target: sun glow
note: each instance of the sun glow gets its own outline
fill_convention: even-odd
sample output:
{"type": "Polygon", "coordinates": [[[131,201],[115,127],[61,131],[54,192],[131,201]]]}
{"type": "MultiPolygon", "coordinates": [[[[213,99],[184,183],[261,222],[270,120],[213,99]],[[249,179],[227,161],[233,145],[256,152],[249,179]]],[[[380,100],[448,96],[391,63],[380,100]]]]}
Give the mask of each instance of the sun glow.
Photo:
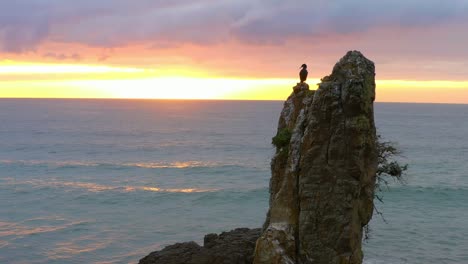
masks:
{"type": "Polygon", "coordinates": [[[376,81],[377,87],[377,101],[384,102],[404,102],[427,103],[449,103],[468,104],[468,81],[450,81],[442,80],[420,81],[396,80],[382,80],[376,81]]]}
{"type": "MultiPolygon", "coordinates": [[[[283,78],[258,79],[252,78],[221,78],[199,70],[183,69],[152,69],[98,65],[60,64],[48,64],[6,61],[0,61],[0,97],[11,98],[127,98],[150,99],[226,99],[249,100],[285,100],[298,80],[283,78]]],[[[399,80],[377,80],[377,101],[388,102],[427,102],[468,103],[468,81],[421,81],[399,80]]],[[[309,78],[308,82],[311,89],[315,89],[319,79],[309,78]]]]}
{"type": "Polygon", "coordinates": [[[290,91],[284,87],[292,87],[295,81],[290,79],[252,79],[218,78],[196,70],[191,72],[187,69],[169,69],[155,70],[104,66],[84,65],[68,65],[21,63],[9,61],[3,61],[0,65],[0,97],[27,98],[98,98],[181,99],[257,99],[270,100],[275,99],[282,100],[290,91]]]}
{"type": "Polygon", "coordinates": [[[87,87],[108,95],[112,98],[141,98],[145,99],[149,98],[170,99],[227,99],[231,98],[240,99],[278,99],[284,96],[284,87],[291,86],[291,80],[277,79],[248,80],[242,79],[206,78],[168,77],[161,78],[122,80],[86,80],[74,81],[70,84],[76,87],[87,87]]]}

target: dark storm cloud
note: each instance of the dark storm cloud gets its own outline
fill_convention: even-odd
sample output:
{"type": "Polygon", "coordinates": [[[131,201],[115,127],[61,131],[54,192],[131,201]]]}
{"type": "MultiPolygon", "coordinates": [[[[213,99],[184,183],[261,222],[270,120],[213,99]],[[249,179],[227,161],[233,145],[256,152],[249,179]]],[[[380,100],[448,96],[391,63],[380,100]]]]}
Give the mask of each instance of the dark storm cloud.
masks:
{"type": "Polygon", "coordinates": [[[140,0],[136,1],[120,0],[82,0],[78,1],[66,0],[17,0],[0,2],[0,49],[9,52],[20,52],[32,50],[45,40],[86,44],[92,46],[113,47],[139,41],[168,45],[190,42],[205,45],[221,42],[233,38],[241,41],[278,43],[291,37],[310,37],[328,34],[345,34],[387,27],[415,27],[424,29],[451,22],[468,22],[468,0],[439,1],[435,0],[402,0],[360,1],[342,0],[332,1],[318,0],[314,1],[244,0],[204,0],[192,1],[170,0],[140,0]]]}

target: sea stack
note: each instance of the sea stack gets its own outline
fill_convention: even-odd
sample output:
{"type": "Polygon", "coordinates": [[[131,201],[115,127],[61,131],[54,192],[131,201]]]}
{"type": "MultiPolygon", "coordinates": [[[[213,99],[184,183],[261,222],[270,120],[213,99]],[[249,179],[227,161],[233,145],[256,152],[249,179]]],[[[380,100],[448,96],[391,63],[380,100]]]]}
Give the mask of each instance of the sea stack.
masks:
{"type": "Polygon", "coordinates": [[[323,78],[316,91],[310,90],[306,83],[298,83],[285,103],[279,119],[277,134],[273,139],[277,151],[271,162],[272,176],[270,182],[270,207],[262,230],[241,228],[218,235],[210,234],[206,236],[203,248],[193,242],[176,244],[155,252],[140,260],[140,264],[321,264],[361,264],[363,256],[361,247],[363,228],[371,219],[374,207],[373,203],[377,164],[376,141],[376,131],[374,123],[373,103],[375,96],[375,65],[358,51],[350,51],[334,66],[332,74],[323,78]]]}
{"type": "Polygon", "coordinates": [[[316,91],[310,91],[299,83],[285,103],[279,119],[277,134],[273,141],[277,148],[271,164],[272,176],[270,183],[270,208],[260,237],[257,241],[254,256],[254,264],[273,264],[277,263],[292,264],[298,263],[331,264],[361,264],[363,256],[361,247],[363,228],[372,218],[375,180],[377,164],[376,141],[376,131],[374,121],[373,103],[375,98],[375,64],[357,51],[350,51],[334,66],[332,74],[323,78],[316,91]]]}

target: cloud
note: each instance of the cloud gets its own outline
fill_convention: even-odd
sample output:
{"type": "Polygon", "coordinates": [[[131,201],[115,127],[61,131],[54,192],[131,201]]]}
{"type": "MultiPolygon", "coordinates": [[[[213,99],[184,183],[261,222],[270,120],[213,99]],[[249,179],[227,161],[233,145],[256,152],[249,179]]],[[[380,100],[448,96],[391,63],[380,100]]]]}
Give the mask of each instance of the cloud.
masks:
{"type": "Polygon", "coordinates": [[[0,24],[0,49],[7,52],[20,53],[24,51],[34,50],[47,36],[49,32],[49,24],[42,21],[38,21],[36,25],[29,25],[25,23],[11,23],[10,25],[0,24]]]}
{"type": "Polygon", "coordinates": [[[101,55],[98,57],[98,61],[101,62],[105,61],[111,57],[112,56],[105,54],[107,55],[101,55]]]}
{"type": "Polygon", "coordinates": [[[262,0],[255,8],[250,10],[235,26],[236,34],[241,39],[254,40],[260,40],[274,42],[289,37],[319,37],[329,34],[346,34],[364,32],[374,29],[391,27],[428,29],[434,26],[461,20],[468,21],[468,1],[458,0],[453,1],[421,0],[406,1],[400,0],[361,1],[349,0],[327,1],[279,1],[265,9],[261,9],[273,1],[262,0]]]}
{"type": "Polygon", "coordinates": [[[137,1],[117,0],[86,0],[74,1],[52,0],[19,0],[17,1],[1,1],[0,6],[0,49],[7,52],[21,52],[33,50],[44,41],[81,43],[87,45],[101,47],[114,47],[136,42],[164,43],[164,45],[173,45],[181,42],[208,45],[234,39],[241,42],[280,43],[288,38],[317,37],[329,34],[347,34],[367,31],[381,27],[414,27],[425,28],[460,20],[468,22],[468,1],[464,0],[441,1],[437,0],[396,0],[366,1],[344,0],[331,1],[321,0],[310,1],[304,0],[291,1],[269,0],[201,0],[193,1],[171,0],[141,0],[137,1]]]}
{"type": "Polygon", "coordinates": [[[74,53],[69,55],[62,53],[48,52],[43,55],[43,57],[47,58],[51,58],[57,60],[71,60],[78,61],[82,59],[81,55],[74,53]]]}

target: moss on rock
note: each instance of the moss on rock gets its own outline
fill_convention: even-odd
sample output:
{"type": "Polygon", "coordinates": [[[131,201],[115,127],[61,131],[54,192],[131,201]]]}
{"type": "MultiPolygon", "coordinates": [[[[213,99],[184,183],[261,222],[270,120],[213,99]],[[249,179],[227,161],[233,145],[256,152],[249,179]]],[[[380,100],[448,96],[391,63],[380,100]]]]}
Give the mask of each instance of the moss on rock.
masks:
{"type": "Polygon", "coordinates": [[[275,147],[276,145],[277,150],[281,150],[283,148],[288,146],[292,135],[291,131],[287,128],[282,128],[284,129],[279,130],[276,136],[272,138],[272,143],[275,147]]]}

